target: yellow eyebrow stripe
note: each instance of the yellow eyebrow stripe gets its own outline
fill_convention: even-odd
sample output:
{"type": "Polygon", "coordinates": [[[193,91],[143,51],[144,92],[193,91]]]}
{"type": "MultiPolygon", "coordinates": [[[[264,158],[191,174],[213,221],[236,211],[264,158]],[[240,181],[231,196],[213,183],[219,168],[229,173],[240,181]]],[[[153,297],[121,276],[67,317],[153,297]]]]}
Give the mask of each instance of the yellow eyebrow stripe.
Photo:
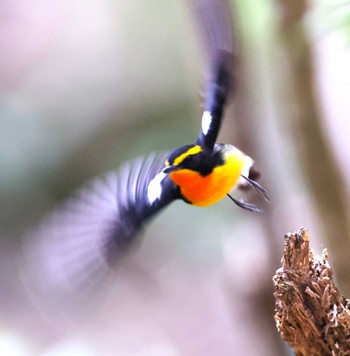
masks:
{"type": "Polygon", "coordinates": [[[192,147],[184,153],[177,157],[176,158],[173,163],[174,166],[181,164],[183,161],[187,156],[195,154],[201,152],[202,150],[201,146],[197,145],[193,147],[192,147]]]}

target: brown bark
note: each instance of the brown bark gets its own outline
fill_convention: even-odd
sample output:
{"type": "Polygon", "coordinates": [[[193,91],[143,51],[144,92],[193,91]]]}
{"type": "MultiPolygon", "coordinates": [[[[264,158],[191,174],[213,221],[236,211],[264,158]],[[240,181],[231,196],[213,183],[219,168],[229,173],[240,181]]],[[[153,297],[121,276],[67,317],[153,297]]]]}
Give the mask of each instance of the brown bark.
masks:
{"type": "Polygon", "coordinates": [[[340,288],[344,293],[350,294],[350,266],[349,262],[350,238],[348,203],[346,199],[346,189],[343,177],[340,172],[339,165],[330,145],[320,117],[318,104],[319,100],[315,86],[314,60],[310,40],[307,35],[304,16],[310,2],[306,0],[288,1],[277,0],[280,15],[280,36],[284,57],[284,74],[288,84],[288,95],[284,102],[285,107],[283,115],[289,122],[296,144],[296,148],[310,196],[314,204],[324,236],[328,243],[333,258],[334,268],[340,288]]]}
{"type": "Polygon", "coordinates": [[[282,268],[278,269],[273,279],[275,290],[274,296],[276,300],[275,309],[275,319],[278,331],[283,339],[295,350],[295,354],[299,356],[314,355],[350,355],[350,301],[342,296],[334,282],[332,270],[328,262],[328,254],[326,248],[319,257],[309,247],[309,234],[305,229],[301,229],[297,232],[285,235],[284,246],[284,255],[282,261],[282,268]]]}

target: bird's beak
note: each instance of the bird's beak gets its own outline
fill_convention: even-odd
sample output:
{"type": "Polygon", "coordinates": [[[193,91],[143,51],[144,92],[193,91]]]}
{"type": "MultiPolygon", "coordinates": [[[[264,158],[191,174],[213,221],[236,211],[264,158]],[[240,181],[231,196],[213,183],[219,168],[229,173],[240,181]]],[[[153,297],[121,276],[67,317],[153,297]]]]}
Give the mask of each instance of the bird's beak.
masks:
{"type": "Polygon", "coordinates": [[[171,173],[177,170],[181,169],[181,166],[177,165],[176,166],[172,165],[173,166],[168,166],[163,169],[163,172],[167,174],[171,173]]]}

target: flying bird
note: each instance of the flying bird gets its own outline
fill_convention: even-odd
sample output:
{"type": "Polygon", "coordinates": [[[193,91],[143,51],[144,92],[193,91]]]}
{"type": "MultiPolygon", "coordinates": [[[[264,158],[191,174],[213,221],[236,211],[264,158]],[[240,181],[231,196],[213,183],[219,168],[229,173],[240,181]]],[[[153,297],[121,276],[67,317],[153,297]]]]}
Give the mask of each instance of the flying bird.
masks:
{"type": "Polygon", "coordinates": [[[234,59],[232,39],[233,33],[231,21],[226,1],[194,1],[194,9],[202,26],[202,32],[208,47],[209,62],[205,88],[204,107],[199,135],[192,143],[181,146],[167,153],[153,153],[126,163],[117,170],[95,179],[59,206],[41,222],[40,226],[29,233],[25,245],[25,260],[30,262],[30,280],[28,284],[35,284],[42,296],[50,292],[59,299],[75,298],[84,295],[93,294],[125,253],[134,244],[145,224],[175,200],[180,200],[193,206],[204,207],[214,204],[228,196],[238,207],[255,212],[261,211],[253,204],[233,197],[230,192],[235,188],[251,188],[259,193],[264,199],[268,200],[268,193],[257,181],[260,175],[255,168],[253,159],[231,144],[216,144],[226,104],[234,87],[232,71],[234,59]]]}

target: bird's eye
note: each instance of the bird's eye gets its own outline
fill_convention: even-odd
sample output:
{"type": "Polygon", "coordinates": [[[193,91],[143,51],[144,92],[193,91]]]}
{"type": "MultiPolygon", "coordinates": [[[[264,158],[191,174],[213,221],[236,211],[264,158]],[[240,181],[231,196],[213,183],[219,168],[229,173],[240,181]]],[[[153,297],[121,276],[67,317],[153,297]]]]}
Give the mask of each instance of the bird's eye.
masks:
{"type": "Polygon", "coordinates": [[[186,157],[184,161],[184,163],[189,163],[193,161],[194,157],[194,155],[190,155],[186,157]]]}

